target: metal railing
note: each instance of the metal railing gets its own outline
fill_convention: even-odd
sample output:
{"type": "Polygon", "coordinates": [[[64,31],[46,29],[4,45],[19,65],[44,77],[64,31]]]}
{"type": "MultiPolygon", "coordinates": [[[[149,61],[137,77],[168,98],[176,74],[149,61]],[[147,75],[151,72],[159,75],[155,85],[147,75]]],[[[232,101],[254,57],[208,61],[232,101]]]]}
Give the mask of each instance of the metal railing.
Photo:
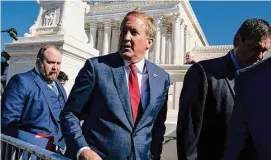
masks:
{"type": "Polygon", "coordinates": [[[71,160],[58,154],[39,147],[23,141],[3,134],[1,134],[1,160],[43,160],[71,160]]]}

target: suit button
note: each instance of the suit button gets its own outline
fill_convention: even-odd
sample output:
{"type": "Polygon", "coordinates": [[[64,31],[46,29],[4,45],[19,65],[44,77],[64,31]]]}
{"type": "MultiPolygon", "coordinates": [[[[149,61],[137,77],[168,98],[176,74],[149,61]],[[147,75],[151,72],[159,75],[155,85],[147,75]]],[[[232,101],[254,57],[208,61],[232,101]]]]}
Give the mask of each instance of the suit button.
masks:
{"type": "Polygon", "coordinates": [[[58,132],[59,131],[58,127],[55,127],[55,131],[58,132]]]}

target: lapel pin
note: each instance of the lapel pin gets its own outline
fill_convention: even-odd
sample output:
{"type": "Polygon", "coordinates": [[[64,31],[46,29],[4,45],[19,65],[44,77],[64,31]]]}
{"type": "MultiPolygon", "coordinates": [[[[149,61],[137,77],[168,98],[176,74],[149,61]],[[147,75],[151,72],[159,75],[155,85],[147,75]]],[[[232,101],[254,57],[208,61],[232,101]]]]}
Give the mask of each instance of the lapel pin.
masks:
{"type": "Polygon", "coordinates": [[[157,74],[153,73],[152,75],[155,79],[157,76],[157,74]]]}

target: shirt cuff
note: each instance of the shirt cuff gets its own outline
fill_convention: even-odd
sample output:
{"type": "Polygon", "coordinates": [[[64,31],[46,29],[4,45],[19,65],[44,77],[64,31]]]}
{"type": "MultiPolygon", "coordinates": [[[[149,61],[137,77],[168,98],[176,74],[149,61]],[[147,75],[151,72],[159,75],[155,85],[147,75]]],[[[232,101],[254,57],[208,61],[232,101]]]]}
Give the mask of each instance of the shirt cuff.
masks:
{"type": "Polygon", "coordinates": [[[84,147],[83,147],[80,149],[79,150],[76,155],[77,160],[79,160],[79,156],[83,150],[88,149],[90,149],[90,147],[86,147],[88,146],[84,147]]]}

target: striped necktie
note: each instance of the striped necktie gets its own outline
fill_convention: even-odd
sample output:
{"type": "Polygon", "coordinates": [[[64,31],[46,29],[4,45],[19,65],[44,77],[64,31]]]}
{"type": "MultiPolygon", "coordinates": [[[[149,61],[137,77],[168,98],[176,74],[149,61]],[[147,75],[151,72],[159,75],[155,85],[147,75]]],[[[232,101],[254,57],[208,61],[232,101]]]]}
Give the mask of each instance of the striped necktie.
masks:
{"type": "Polygon", "coordinates": [[[51,88],[58,97],[59,94],[58,89],[57,88],[55,82],[54,82],[50,84],[51,88]]]}

